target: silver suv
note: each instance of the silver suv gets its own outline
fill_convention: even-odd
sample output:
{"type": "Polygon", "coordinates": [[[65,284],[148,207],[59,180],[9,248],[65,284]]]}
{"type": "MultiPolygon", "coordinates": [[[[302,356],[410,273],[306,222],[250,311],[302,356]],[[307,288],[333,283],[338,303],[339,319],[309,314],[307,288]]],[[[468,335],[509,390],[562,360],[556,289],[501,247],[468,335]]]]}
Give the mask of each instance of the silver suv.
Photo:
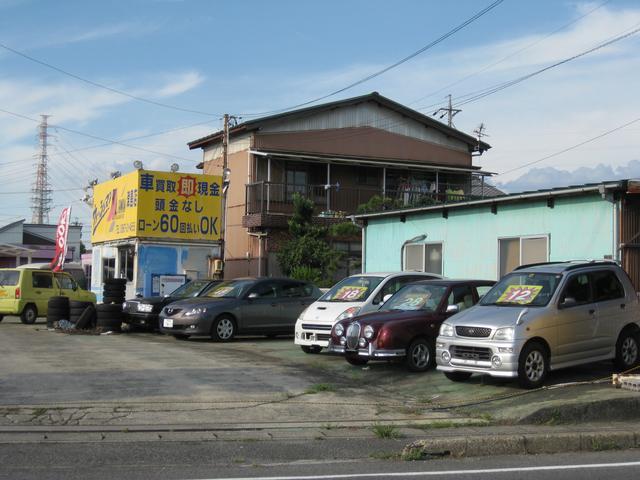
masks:
{"type": "Polygon", "coordinates": [[[477,305],[454,316],[442,324],[436,343],[436,366],[452,381],[464,381],[474,373],[487,374],[497,377],[517,378],[523,388],[537,388],[543,384],[548,371],[601,360],[614,359],[617,369],[625,370],[638,365],[640,358],[640,306],[638,297],[628,276],[617,263],[605,261],[591,262],[560,262],[521,266],[501,279],[482,299],[477,305]]]}

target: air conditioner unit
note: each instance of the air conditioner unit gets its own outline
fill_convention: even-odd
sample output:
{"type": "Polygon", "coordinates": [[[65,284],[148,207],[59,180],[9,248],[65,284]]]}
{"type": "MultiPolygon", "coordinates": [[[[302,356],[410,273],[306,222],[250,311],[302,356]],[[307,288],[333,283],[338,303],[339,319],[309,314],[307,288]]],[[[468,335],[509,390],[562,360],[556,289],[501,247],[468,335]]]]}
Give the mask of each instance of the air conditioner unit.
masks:
{"type": "Polygon", "coordinates": [[[213,262],[213,269],[212,269],[214,274],[218,274],[222,273],[224,265],[224,262],[220,259],[215,259],[213,262]]]}

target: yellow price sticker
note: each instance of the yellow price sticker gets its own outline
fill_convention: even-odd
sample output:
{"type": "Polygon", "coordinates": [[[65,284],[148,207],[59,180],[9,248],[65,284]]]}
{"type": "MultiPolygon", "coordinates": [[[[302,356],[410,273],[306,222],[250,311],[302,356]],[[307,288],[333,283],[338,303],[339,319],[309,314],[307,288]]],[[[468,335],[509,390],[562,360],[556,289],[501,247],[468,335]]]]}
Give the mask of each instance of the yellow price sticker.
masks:
{"type": "Polygon", "coordinates": [[[543,288],[543,286],[537,285],[510,285],[498,299],[496,303],[506,303],[529,304],[536,298],[543,288]]]}

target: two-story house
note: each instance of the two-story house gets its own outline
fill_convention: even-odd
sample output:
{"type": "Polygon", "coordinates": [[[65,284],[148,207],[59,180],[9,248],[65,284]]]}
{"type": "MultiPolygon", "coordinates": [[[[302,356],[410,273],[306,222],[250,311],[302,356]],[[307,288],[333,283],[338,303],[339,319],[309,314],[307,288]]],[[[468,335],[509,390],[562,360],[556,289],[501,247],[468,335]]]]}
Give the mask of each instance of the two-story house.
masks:
{"type": "MultiPolygon", "coordinates": [[[[398,208],[468,199],[489,173],[472,164],[472,157],[482,154],[491,145],[375,93],[287,112],[244,122],[230,127],[227,154],[230,181],[227,193],[225,241],[225,278],[252,275],[277,275],[279,271],[276,259],[277,246],[287,232],[287,221],[292,212],[292,195],[298,192],[313,200],[319,220],[326,222],[342,221],[375,196],[386,199],[386,208],[398,208]]],[[[223,167],[223,130],[188,143],[189,149],[203,149],[203,161],[199,166],[207,174],[221,175],[223,167]]]]}

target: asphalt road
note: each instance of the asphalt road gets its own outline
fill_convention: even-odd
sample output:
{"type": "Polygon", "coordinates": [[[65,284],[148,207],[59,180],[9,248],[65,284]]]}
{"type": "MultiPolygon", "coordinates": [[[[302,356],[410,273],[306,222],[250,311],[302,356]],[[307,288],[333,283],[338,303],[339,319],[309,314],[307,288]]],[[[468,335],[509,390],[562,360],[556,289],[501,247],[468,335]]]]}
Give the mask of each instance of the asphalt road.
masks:
{"type": "Polygon", "coordinates": [[[581,480],[585,479],[628,480],[640,477],[640,456],[637,450],[531,456],[504,456],[460,459],[442,458],[416,462],[408,462],[389,458],[403,442],[391,440],[336,440],[312,442],[156,442],[139,443],[30,445],[10,444],[0,445],[0,479],[23,480],[108,480],[142,480],[233,479],[244,478],[272,480],[279,479],[344,479],[430,478],[510,479],[534,480],[554,479],[581,480]]]}

